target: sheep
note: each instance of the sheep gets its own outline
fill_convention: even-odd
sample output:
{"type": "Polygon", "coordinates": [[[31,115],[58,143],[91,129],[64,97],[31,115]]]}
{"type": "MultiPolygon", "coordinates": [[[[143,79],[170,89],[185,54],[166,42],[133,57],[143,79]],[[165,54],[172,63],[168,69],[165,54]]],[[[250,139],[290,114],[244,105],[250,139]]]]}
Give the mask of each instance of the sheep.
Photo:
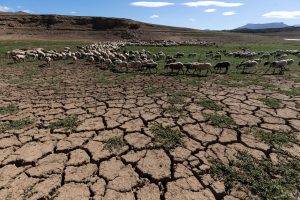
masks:
{"type": "Polygon", "coordinates": [[[180,62],[175,62],[177,63],[173,63],[167,64],[165,65],[165,69],[169,69],[167,68],[171,69],[171,73],[173,73],[174,70],[177,70],[177,73],[178,75],[181,70],[184,74],[183,66],[184,68],[184,65],[180,62]]]}
{"type": "Polygon", "coordinates": [[[215,70],[218,72],[225,68],[225,72],[223,73],[227,74],[228,71],[231,64],[230,63],[226,61],[226,62],[217,63],[214,67],[214,71],[215,70]]]}
{"type": "Polygon", "coordinates": [[[269,68],[264,72],[267,73],[272,67],[273,69],[273,74],[274,74],[276,69],[279,69],[279,74],[283,74],[284,71],[286,66],[287,66],[288,62],[287,60],[282,60],[280,61],[276,61],[269,63],[269,68]]]}
{"type": "Polygon", "coordinates": [[[185,54],[180,52],[177,52],[174,57],[177,58],[181,58],[185,56],[185,54]]]}
{"type": "Polygon", "coordinates": [[[270,60],[271,54],[267,53],[264,54],[259,58],[264,59],[270,60]]]}
{"type": "Polygon", "coordinates": [[[15,64],[16,63],[25,62],[26,56],[24,55],[14,55],[16,56],[12,56],[12,58],[15,64]]]}
{"type": "Polygon", "coordinates": [[[186,72],[184,73],[188,73],[190,70],[194,70],[193,74],[195,71],[195,67],[194,63],[186,63],[184,64],[183,64],[186,69],[186,72]]]}
{"type": "Polygon", "coordinates": [[[221,60],[222,59],[222,55],[220,54],[215,54],[215,56],[214,54],[212,58],[216,60],[221,60]]]}
{"type": "Polygon", "coordinates": [[[142,67],[146,72],[148,70],[151,74],[151,70],[154,69],[155,69],[155,73],[157,73],[158,69],[158,64],[155,62],[151,62],[153,61],[146,63],[142,64],[141,68],[142,67]]]}
{"type": "Polygon", "coordinates": [[[206,76],[207,75],[209,71],[210,72],[212,73],[212,69],[211,71],[212,66],[211,63],[194,63],[195,69],[195,71],[200,71],[200,75],[201,75],[201,71],[203,70],[207,70],[206,76]]]}
{"type": "Polygon", "coordinates": [[[245,73],[245,70],[248,68],[252,68],[257,66],[258,64],[258,62],[250,60],[249,60],[245,62],[243,62],[235,67],[238,69],[242,67],[243,67],[242,73],[245,73]]]}
{"type": "Polygon", "coordinates": [[[136,71],[141,71],[142,69],[142,62],[140,61],[130,61],[132,62],[128,62],[128,68],[131,68],[136,71]]]}
{"type": "Polygon", "coordinates": [[[50,66],[51,62],[53,59],[49,57],[46,57],[45,59],[47,67],[48,66],[50,66]]]}

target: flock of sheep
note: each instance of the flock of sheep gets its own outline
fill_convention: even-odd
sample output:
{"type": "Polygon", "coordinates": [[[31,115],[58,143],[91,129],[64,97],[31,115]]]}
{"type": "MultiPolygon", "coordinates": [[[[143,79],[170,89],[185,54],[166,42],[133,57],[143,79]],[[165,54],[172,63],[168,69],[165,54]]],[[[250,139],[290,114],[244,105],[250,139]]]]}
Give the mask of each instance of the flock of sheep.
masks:
{"type": "MultiPolygon", "coordinates": [[[[241,69],[243,73],[248,69],[257,67],[262,63],[269,68],[266,72],[273,68],[273,74],[278,69],[280,73],[284,73],[288,66],[293,64],[294,60],[287,58],[291,55],[296,56],[300,58],[300,51],[292,50],[279,50],[271,52],[254,52],[244,49],[234,52],[229,52],[225,50],[214,52],[210,51],[206,52],[205,59],[206,63],[199,59],[197,62],[187,63],[178,62],[177,60],[183,57],[193,58],[197,57],[197,53],[191,53],[187,55],[181,52],[178,52],[174,55],[167,55],[161,51],[155,54],[145,50],[139,51],[127,51],[126,46],[134,45],[147,46],[153,45],[158,46],[161,44],[157,41],[153,42],[142,42],[138,43],[134,42],[124,42],[120,41],[116,42],[98,43],[85,46],[77,46],[77,51],[73,53],[69,47],[65,47],[63,51],[49,50],[38,48],[32,50],[24,49],[18,49],[7,52],[7,58],[12,59],[14,63],[25,62],[39,60],[43,60],[46,62],[41,66],[49,66],[53,61],[73,59],[73,64],[79,60],[84,60],[90,64],[94,64],[104,69],[108,69],[118,71],[123,71],[158,72],[158,61],[165,61],[165,69],[169,69],[173,74],[174,70],[177,74],[181,72],[184,73],[200,74],[204,71],[206,71],[206,75],[210,72],[227,73],[231,64],[229,61],[221,62],[223,56],[244,59],[246,60],[236,66],[237,69],[241,69]],[[219,63],[213,66],[210,62],[206,61],[219,60],[219,63]],[[278,61],[269,61],[273,58],[278,61]],[[126,49],[121,52],[121,48],[126,49]]],[[[198,41],[194,41],[190,42],[180,42],[182,43],[166,42],[162,43],[163,46],[194,45],[202,46],[209,45],[214,45],[213,43],[198,41]]]]}

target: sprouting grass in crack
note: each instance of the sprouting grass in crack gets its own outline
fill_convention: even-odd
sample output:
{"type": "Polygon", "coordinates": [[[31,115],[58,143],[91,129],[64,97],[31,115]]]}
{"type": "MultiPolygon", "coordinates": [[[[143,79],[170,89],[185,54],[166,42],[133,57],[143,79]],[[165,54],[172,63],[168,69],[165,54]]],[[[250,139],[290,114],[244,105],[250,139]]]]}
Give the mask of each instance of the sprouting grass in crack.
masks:
{"type": "Polygon", "coordinates": [[[151,87],[147,87],[149,88],[146,88],[143,90],[146,95],[152,95],[157,93],[161,91],[157,88],[151,87]]]}
{"type": "Polygon", "coordinates": [[[280,90],[279,92],[288,96],[300,96],[300,89],[298,86],[297,88],[293,88],[290,90],[280,90]]]}
{"type": "Polygon", "coordinates": [[[125,147],[125,143],[121,137],[114,136],[116,137],[113,137],[107,140],[105,143],[104,149],[111,151],[113,151],[115,149],[119,149],[123,147],[124,145],[125,147]]]}
{"type": "Polygon", "coordinates": [[[201,99],[201,100],[194,102],[196,103],[207,109],[218,111],[219,111],[223,108],[214,101],[210,99],[201,99]]]}
{"type": "Polygon", "coordinates": [[[17,112],[18,111],[18,107],[14,104],[10,104],[7,106],[0,107],[0,114],[12,114],[17,112]]]}
{"type": "Polygon", "coordinates": [[[36,193],[33,188],[33,186],[30,187],[23,191],[25,192],[20,196],[22,196],[22,200],[26,200],[31,198],[34,194],[35,193],[36,193]]]}
{"type": "Polygon", "coordinates": [[[281,102],[279,99],[271,98],[264,98],[259,100],[261,101],[267,106],[271,108],[276,109],[280,108],[281,102]]]}
{"type": "Polygon", "coordinates": [[[192,97],[194,94],[192,92],[186,91],[179,91],[175,93],[175,96],[188,97],[192,97]]]}
{"type": "Polygon", "coordinates": [[[208,120],[211,125],[216,126],[221,128],[230,127],[234,125],[235,125],[235,124],[234,120],[230,117],[225,115],[215,114],[204,114],[204,118],[205,116],[206,120],[208,120]]]}
{"type": "Polygon", "coordinates": [[[280,147],[286,146],[290,146],[292,143],[296,143],[298,142],[296,134],[292,132],[281,132],[277,131],[273,132],[268,132],[260,129],[256,129],[254,132],[254,135],[262,141],[270,145],[271,146],[276,146],[276,145],[280,147]]]}
{"type": "Polygon", "coordinates": [[[114,81],[109,79],[103,75],[99,75],[101,76],[97,76],[96,79],[96,83],[103,85],[113,85],[114,83],[114,81]]]}
{"type": "Polygon", "coordinates": [[[264,200],[276,200],[280,199],[285,200],[291,200],[299,198],[300,184],[300,159],[295,157],[295,158],[288,159],[280,158],[278,164],[274,164],[269,158],[263,158],[259,160],[254,158],[246,152],[238,152],[236,159],[229,162],[229,164],[225,164],[218,160],[212,161],[213,165],[210,172],[213,176],[225,182],[225,185],[228,190],[237,186],[247,193],[251,192],[250,198],[254,196],[264,200]]]}
{"type": "Polygon", "coordinates": [[[183,108],[185,107],[180,107],[173,105],[171,105],[163,109],[165,113],[173,115],[179,114],[183,113],[185,109],[183,108]]]}
{"type": "Polygon", "coordinates": [[[172,149],[178,146],[181,146],[182,144],[182,135],[180,131],[178,130],[173,129],[170,127],[163,127],[162,125],[158,124],[157,124],[152,127],[151,127],[150,131],[154,134],[154,142],[156,145],[164,147],[168,149],[172,149]]]}
{"type": "Polygon", "coordinates": [[[65,118],[49,124],[48,128],[52,129],[56,129],[65,128],[67,130],[71,130],[75,129],[78,125],[79,123],[77,117],[73,116],[69,116],[65,118]]]}
{"type": "Polygon", "coordinates": [[[28,119],[23,119],[25,120],[18,120],[4,123],[0,124],[0,132],[3,132],[8,130],[17,129],[17,130],[25,128],[32,125],[34,123],[33,121],[28,119]]]}
{"type": "Polygon", "coordinates": [[[296,102],[295,108],[298,109],[300,109],[300,102],[296,102]]]}

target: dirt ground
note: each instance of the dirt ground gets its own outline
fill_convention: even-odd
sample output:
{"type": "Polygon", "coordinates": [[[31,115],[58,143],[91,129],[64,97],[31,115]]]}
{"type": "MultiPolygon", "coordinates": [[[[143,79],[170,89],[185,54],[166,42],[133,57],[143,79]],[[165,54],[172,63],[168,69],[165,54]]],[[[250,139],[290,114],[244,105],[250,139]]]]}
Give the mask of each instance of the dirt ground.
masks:
{"type": "MultiPolygon", "coordinates": [[[[268,143],[261,141],[248,132],[252,126],[267,131],[295,132],[298,139],[300,139],[300,96],[289,96],[260,86],[230,87],[216,83],[211,79],[169,76],[118,74],[108,73],[92,66],[61,66],[57,65],[49,68],[0,67],[0,105],[13,107],[0,113],[0,133],[0,199],[29,199],[82,200],[89,199],[114,200],[118,199],[127,200],[192,200],[219,199],[232,200],[245,198],[246,193],[238,188],[228,188],[225,183],[211,174],[212,158],[226,163],[235,158],[237,151],[246,151],[255,158],[268,157],[276,164],[278,154],[268,143]],[[234,121],[223,124],[213,123],[206,117],[211,114],[226,116],[234,121]],[[170,140],[158,138],[153,127],[157,127],[171,134],[173,129],[179,135],[180,139],[173,134],[170,140]],[[259,100],[266,97],[279,99],[281,105],[272,109],[259,100]],[[218,104],[208,108],[199,102],[202,98],[212,100],[218,104]]],[[[269,83],[285,86],[289,88],[299,87],[300,83],[269,77],[269,83]]],[[[295,142],[288,148],[283,148],[289,156],[300,156],[300,142],[295,142]]]]}

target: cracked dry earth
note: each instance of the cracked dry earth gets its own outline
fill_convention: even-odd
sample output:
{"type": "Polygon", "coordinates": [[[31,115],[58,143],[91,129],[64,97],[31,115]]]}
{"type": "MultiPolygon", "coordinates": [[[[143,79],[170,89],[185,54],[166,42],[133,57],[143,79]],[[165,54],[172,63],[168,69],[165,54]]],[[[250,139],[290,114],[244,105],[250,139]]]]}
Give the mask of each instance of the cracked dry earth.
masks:
{"type": "MultiPolygon", "coordinates": [[[[268,131],[295,131],[299,139],[300,123],[300,112],[295,103],[300,101],[300,97],[291,97],[255,86],[240,88],[229,88],[209,82],[201,84],[197,87],[188,84],[184,78],[139,75],[120,80],[110,85],[96,83],[96,75],[104,72],[92,67],[54,67],[47,69],[36,69],[39,73],[27,81],[18,81],[24,72],[22,68],[1,68],[2,76],[0,83],[0,106],[14,103],[19,109],[13,113],[0,115],[1,122],[31,119],[34,123],[21,129],[6,130],[0,133],[0,199],[28,199],[83,200],[87,199],[108,200],[120,199],[125,200],[206,200],[221,199],[230,200],[241,199],[245,193],[238,190],[228,190],[223,182],[214,178],[209,172],[211,165],[210,158],[218,159],[225,163],[234,158],[237,151],[246,151],[258,159],[262,156],[276,159],[276,154],[269,145],[247,133],[248,127],[259,127],[268,131]],[[156,123],[179,130],[182,135],[182,144],[171,149],[156,145],[150,128],[156,123]],[[184,97],[183,112],[170,114],[164,110],[170,105],[168,98],[177,91],[188,91],[192,95],[184,97]],[[204,115],[215,112],[230,116],[238,126],[222,128],[209,124],[204,115]],[[74,129],[57,128],[49,128],[49,124],[65,118],[67,116],[76,116],[79,122],[74,129]],[[207,98],[217,101],[223,108],[219,111],[208,110],[195,102],[203,98],[207,98]],[[258,100],[267,96],[282,100],[280,108],[273,110],[258,100]],[[104,146],[111,137],[121,137],[125,145],[109,150],[104,146]],[[144,89],[148,87],[160,88],[155,94],[146,94],[144,89]]],[[[285,150],[292,155],[300,155],[300,144],[294,144],[285,150]]],[[[295,83],[288,83],[294,86],[300,86],[295,83]]]]}

